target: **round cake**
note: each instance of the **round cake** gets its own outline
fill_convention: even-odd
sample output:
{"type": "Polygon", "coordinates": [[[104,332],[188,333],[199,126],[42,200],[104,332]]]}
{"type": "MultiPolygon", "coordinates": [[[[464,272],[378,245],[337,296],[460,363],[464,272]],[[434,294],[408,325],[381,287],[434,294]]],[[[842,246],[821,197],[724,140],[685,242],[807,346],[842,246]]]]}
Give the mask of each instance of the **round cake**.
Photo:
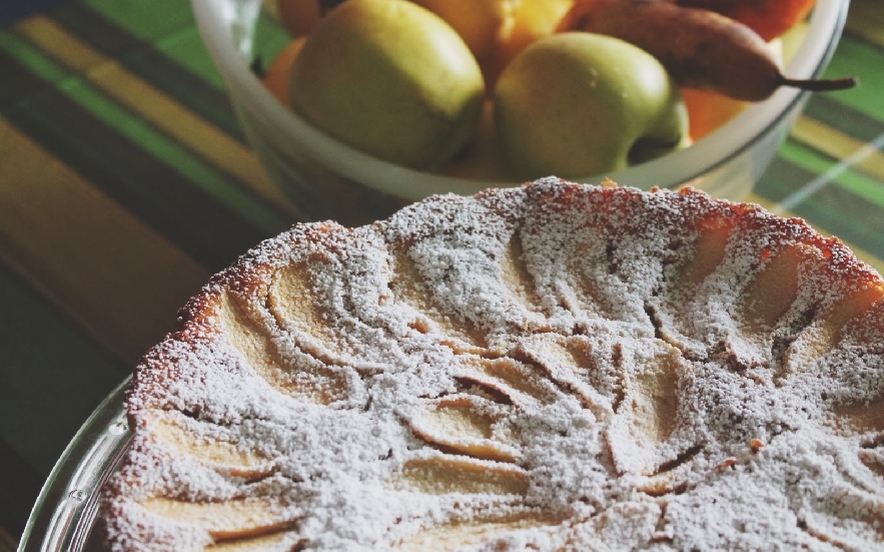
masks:
{"type": "Polygon", "coordinates": [[[125,400],[134,442],[104,491],[102,518],[113,550],[542,550],[873,550],[884,546],[884,280],[835,238],[824,238],[799,219],[779,218],[754,205],[721,201],[693,189],[643,191],[612,185],[580,185],[547,178],[513,189],[488,190],[472,197],[436,196],[405,208],[386,220],[355,229],[328,222],[302,224],[257,246],[211,280],[181,311],[178,330],[150,351],[138,366],[125,400]]]}

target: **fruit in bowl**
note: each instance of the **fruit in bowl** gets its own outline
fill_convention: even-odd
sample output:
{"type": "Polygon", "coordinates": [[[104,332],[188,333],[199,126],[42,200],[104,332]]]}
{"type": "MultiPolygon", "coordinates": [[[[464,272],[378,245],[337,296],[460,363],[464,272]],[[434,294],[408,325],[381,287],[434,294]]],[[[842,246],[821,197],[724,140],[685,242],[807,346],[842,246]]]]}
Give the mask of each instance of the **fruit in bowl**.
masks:
{"type": "Polygon", "coordinates": [[[631,164],[658,157],[686,145],[688,132],[687,112],[678,89],[663,66],[647,52],[619,39],[593,33],[567,32],[548,36],[536,41],[516,56],[499,77],[494,90],[495,120],[499,139],[506,157],[519,176],[527,179],[553,174],[569,177],[606,173],[622,169],[631,164]]]}
{"type": "Polygon", "coordinates": [[[812,9],[815,0],[675,0],[681,6],[705,9],[718,13],[745,24],[754,31],[763,39],[768,41],[780,36],[804,19],[812,9]]]}
{"type": "Polygon", "coordinates": [[[788,78],[782,71],[766,42],[751,28],[733,19],[708,10],[680,6],[668,0],[578,0],[559,26],[559,31],[578,30],[615,36],[643,48],[656,57],[682,86],[715,91],[736,99],[755,102],[767,99],[780,87],[787,86],[811,91],[834,90],[854,86],[854,78],[826,80],[788,78]]]}
{"type": "Polygon", "coordinates": [[[479,66],[462,38],[443,20],[431,12],[405,0],[349,0],[332,11],[312,30],[292,62],[290,73],[289,98],[291,107],[308,121],[337,139],[374,156],[411,168],[431,168],[441,164],[462,148],[475,130],[484,97],[484,82],[479,66]]]}
{"type": "MultiPolygon", "coordinates": [[[[503,157],[493,116],[493,84],[496,76],[530,44],[558,31],[562,18],[577,6],[577,0],[520,0],[513,15],[513,24],[497,35],[501,41],[491,59],[480,61],[486,86],[484,106],[474,134],[457,154],[434,169],[413,169],[381,159],[339,141],[275,98],[255,75],[295,36],[307,38],[317,26],[310,27],[305,35],[285,31],[272,6],[277,0],[191,0],[200,33],[222,76],[244,133],[274,182],[297,206],[305,219],[333,218],[351,225],[384,217],[403,204],[440,193],[472,194],[489,186],[514,186],[520,183],[503,157]]],[[[599,183],[606,176],[641,188],[676,187],[689,182],[720,198],[743,199],[772,158],[808,97],[806,90],[780,86],[770,99],[759,102],[747,102],[703,91],[700,101],[686,97],[691,121],[709,121],[705,128],[695,124],[690,146],[612,173],[574,177],[575,181],[599,183]]],[[[795,78],[812,79],[821,75],[839,40],[849,0],[815,0],[815,6],[805,23],[786,33],[796,39],[784,41],[785,63],[780,72],[795,78]]],[[[352,0],[281,0],[291,2],[315,2],[321,20],[352,0]]],[[[677,81],[681,90],[689,90],[677,81]]]]}
{"type": "MultiPolygon", "coordinates": [[[[796,0],[786,5],[767,0],[744,0],[728,3],[706,0],[346,0],[331,9],[317,0],[280,0],[280,13],[292,13],[292,2],[313,3],[312,13],[326,12],[317,23],[300,22],[309,32],[297,56],[286,50],[287,62],[273,63],[274,74],[280,65],[291,64],[287,94],[275,84],[277,98],[284,95],[292,109],[320,130],[364,152],[407,167],[493,180],[526,180],[551,173],[571,179],[610,173],[681,149],[725,123],[752,102],[762,101],[782,86],[821,89],[836,88],[850,83],[786,79],[776,52],[751,26],[757,24],[766,35],[782,31],[808,12],[810,0],[796,0]],[[486,108],[495,114],[480,120],[483,79],[486,108]],[[772,15],[766,18],[748,16],[758,10],[772,15]],[[679,87],[690,101],[685,106],[679,87]]],[[[298,25],[286,19],[288,27],[297,33],[298,25]]]]}
{"type": "Polygon", "coordinates": [[[477,60],[481,63],[491,57],[498,45],[511,30],[515,22],[516,11],[522,0],[411,0],[441,17],[462,37],[477,60]]]}

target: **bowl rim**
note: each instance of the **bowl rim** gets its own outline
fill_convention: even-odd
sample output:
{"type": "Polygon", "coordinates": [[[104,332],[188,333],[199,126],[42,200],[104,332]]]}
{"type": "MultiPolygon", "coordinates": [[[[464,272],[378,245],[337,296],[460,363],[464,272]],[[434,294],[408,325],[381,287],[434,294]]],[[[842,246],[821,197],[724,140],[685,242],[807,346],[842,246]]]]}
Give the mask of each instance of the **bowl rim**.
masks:
{"type": "MultiPolygon", "coordinates": [[[[520,185],[521,181],[496,181],[461,178],[407,168],[371,156],[341,143],[318,130],[273,97],[251,70],[246,60],[251,46],[250,35],[261,8],[262,0],[191,0],[199,32],[228,89],[235,106],[254,120],[272,143],[307,156],[338,175],[378,191],[412,201],[420,200],[430,195],[449,192],[468,195],[489,187],[508,187],[520,185]],[[243,15],[248,24],[231,28],[228,22],[243,15]]],[[[644,188],[677,186],[694,180],[744,153],[794,113],[810,93],[796,88],[781,87],[766,100],[752,104],[731,120],[687,148],[647,162],[607,174],[568,179],[577,182],[597,183],[606,178],[628,185],[644,188]]],[[[846,20],[850,0],[816,0],[803,41],[783,73],[798,79],[816,78],[821,75],[837,46],[846,20]]]]}

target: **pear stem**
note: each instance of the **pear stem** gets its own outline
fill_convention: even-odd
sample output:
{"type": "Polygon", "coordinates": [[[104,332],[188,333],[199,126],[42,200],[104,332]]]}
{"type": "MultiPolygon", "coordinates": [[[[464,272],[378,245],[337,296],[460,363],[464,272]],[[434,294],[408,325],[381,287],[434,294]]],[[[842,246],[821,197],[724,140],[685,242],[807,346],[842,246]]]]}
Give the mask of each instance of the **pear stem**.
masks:
{"type": "Polygon", "coordinates": [[[826,91],[843,90],[853,88],[858,84],[858,80],[856,76],[851,76],[832,79],[791,79],[778,74],[778,85],[793,87],[809,91],[826,91]]]}

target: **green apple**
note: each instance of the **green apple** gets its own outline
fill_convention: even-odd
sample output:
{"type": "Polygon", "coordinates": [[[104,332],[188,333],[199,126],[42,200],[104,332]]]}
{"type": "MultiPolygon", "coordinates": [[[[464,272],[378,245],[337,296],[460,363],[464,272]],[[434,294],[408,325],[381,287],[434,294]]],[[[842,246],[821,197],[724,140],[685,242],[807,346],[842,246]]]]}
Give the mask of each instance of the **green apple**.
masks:
{"type": "Polygon", "coordinates": [[[311,124],[340,141],[374,156],[412,168],[427,169],[436,167],[457,153],[469,140],[478,122],[484,98],[484,81],[478,64],[461,37],[442,19],[427,9],[405,0],[348,0],[334,9],[312,30],[292,66],[289,89],[292,108],[311,124]]]}
{"type": "Polygon", "coordinates": [[[539,39],[516,56],[500,76],[494,91],[495,119],[499,140],[507,158],[518,178],[527,179],[548,175],[577,179],[616,171],[684,147],[688,140],[687,111],[677,87],[661,64],[651,54],[616,38],[583,32],[566,32],[539,39]]]}

